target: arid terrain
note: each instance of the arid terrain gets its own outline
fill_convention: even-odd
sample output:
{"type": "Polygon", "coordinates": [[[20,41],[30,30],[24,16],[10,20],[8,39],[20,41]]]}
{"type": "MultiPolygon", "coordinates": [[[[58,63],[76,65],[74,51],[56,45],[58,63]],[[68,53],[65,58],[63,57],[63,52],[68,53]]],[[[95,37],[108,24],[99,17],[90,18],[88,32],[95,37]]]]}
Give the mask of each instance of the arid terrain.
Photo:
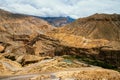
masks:
{"type": "Polygon", "coordinates": [[[120,15],[118,14],[95,14],[91,16],[83,18],[81,18],[71,23],[61,27],[55,27],[51,25],[46,21],[36,17],[19,14],[15,14],[7,11],[1,10],[0,11],[0,80],[120,80],[120,25],[120,15]]]}

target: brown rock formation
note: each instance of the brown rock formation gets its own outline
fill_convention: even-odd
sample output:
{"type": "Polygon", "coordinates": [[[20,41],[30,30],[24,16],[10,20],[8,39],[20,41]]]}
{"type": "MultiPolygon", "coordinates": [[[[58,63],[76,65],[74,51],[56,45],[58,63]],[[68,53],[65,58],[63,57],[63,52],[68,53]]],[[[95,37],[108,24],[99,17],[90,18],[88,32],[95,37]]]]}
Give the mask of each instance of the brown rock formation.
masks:
{"type": "Polygon", "coordinates": [[[2,10],[0,10],[0,43],[3,44],[4,44],[5,50],[6,53],[10,53],[10,52],[14,53],[15,52],[19,54],[24,53],[26,53],[26,51],[25,47],[26,43],[33,39],[35,37],[36,37],[37,34],[44,34],[48,31],[52,30],[55,27],[50,26],[47,22],[38,18],[37,18],[30,16],[23,15],[19,14],[15,14],[2,10]]]}
{"type": "Polygon", "coordinates": [[[1,34],[0,35],[0,41],[2,42],[9,41],[12,37],[14,40],[14,37],[16,41],[23,41],[21,40],[25,41],[29,40],[37,34],[40,33],[45,33],[45,32],[50,30],[54,27],[52,27],[46,22],[40,19],[34,17],[18,14],[14,14],[1,10],[0,11],[0,20],[1,18],[0,23],[0,33],[3,33],[1,34]]]}
{"type": "MultiPolygon", "coordinates": [[[[63,27],[57,30],[54,30],[53,33],[49,32],[49,31],[53,29],[53,27],[49,25],[49,24],[42,20],[34,17],[24,15],[16,14],[12,14],[12,13],[1,10],[0,11],[0,48],[0,52],[2,52],[0,55],[0,71],[1,76],[3,71],[4,74],[2,75],[6,75],[8,71],[9,76],[10,75],[18,75],[32,73],[30,74],[35,73],[50,72],[54,73],[54,71],[68,70],[72,71],[73,70],[73,74],[69,73],[71,76],[74,74],[74,70],[77,75],[73,77],[77,77],[82,78],[82,76],[78,75],[82,72],[76,73],[77,69],[76,71],[71,68],[75,68],[79,69],[81,67],[90,67],[92,66],[87,65],[79,64],[75,62],[67,61],[62,58],[54,58],[55,56],[70,55],[74,55],[91,58],[98,59],[114,65],[118,67],[120,66],[119,62],[119,25],[117,26],[116,24],[119,24],[119,16],[113,15],[104,15],[108,17],[104,17],[103,15],[98,16],[98,14],[91,16],[87,18],[80,19],[80,24],[78,20],[67,27],[63,27]],[[46,57],[47,56],[51,56],[53,59],[46,57]],[[116,22],[115,25],[111,22],[116,22]],[[112,24],[108,24],[108,23],[112,23],[112,24]],[[59,31],[57,32],[54,31],[59,31]],[[118,48],[115,47],[117,46],[118,48]],[[111,48],[108,47],[113,47],[111,48]]],[[[106,78],[108,79],[112,79],[119,80],[119,74],[120,73],[111,71],[106,72],[106,70],[102,69],[101,68],[98,72],[93,70],[96,69],[96,68],[92,67],[93,71],[90,71],[90,75],[88,70],[87,73],[83,70],[82,74],[86,73],[96,79],[96,75],[91,73],[99,73],[99,78],[101,79],[100,74],[105,72],[105,76],[104,77],[108,76],[108,74],[112,73],[117,75],[116,79],[115,76],[106,78]]],[[[90,77],[88,77],[84,79],[88,79],[90,77]]],[[[60,74],[64,72],[59,73],[60,74]]]]}
{"type": "Polygon", "coordinates": [[[9,59],[3,58],[5,57],[0,57],[0,76],[5,75],[9,75],[13,74],[18,71],[22,69],[22,66],[18,63],[15,61],[13,61],[9,59]]]}
{"type": "Polygon", "coordinates": [[[4,49],[4,47],[0,45],[0,51],[1,53],[4,49]]]}
{"type": "MultiPolygon", "coordinates": [[[[61,27],[60,28],[53,31],[55,36],[56,37],[62,41],[65,41],[62,43],[67,44],[69,44],[69,46],[74,45],[74,47],[78,46],[78,44],[80,49],[83,45],[84,47],[85,51],[84,52],[85,54],[87,50],[88,51],[87,53],[93,54],[91,53],[96,53],[96,51],[97,51],[99,58],[97,56],[96,59],[98,59],[103,58],[100,60],[106,61],[106,63],[110,63],[114,64],[118,66],[120,66],[120,61],[118,60],[120,56],[119,57],[120,49],[120,15],[118,14],[95,14],[93,15],[88,17],[82,18],[79,19],[72,23],[65,26],[61,27]],[[103,46],[105,47],[97,48],[95,49],[97,50],[91,49],[90,48],[91,48],[96,45],[98,46],[102,41],[104,44],[103,40],[108,40],[108,43],[103,46]],[[82,39],[74,37],[76,35],[78,37],[83,36],[81,37],[85,37],[84,39],[80,38],[82,39]],[[67,34],[67,36],[63,35],[62,37],[59,35],[64,34],[62,33],[67,34]],[[89,50],[88,48],[86,51],[85,47],[86,48],[89,46],[89,50]],[[97,39],[98,41],[94,42],[96,41],[93,39],[97,39]],[[91,40],[93,42],[88,42],[91,40]],[[85,46],[84,45],[85,43],[87,45],[85,46]],[[57,34],[55,34],[55,33],[59,33],[57,34]],[[93,52],[88,52],[91,51],[93,52]],[[82,45],[81,43],[82,41],[82,45]]],[[[78,54],[81,52],[76,52],[76,51],[74,52],[78,54]]]]}
{"type": "Polygon", "coordinates": [[[60,28],[59,32],[69,33],[71,34],[83,36],[88,38],[99,39],[115,40],[120,40],[120,15],[118,14],[95,14],[93,15],[88,17],[82,18],[81,18],[70,24],[69,24],[64,27],[60,28]]]}
{"type": "MultiPolygon", "coordinates": [[[[119,72],[111,70],[105,69],[98,67],[89,65],[79,62],[75,60],[63,59],[65,58],[57,57],[52,58],[54,59],[43,60],[38,62],[34,64],[29,65],[21,68],[19,67],[17,72],[12,71],[11,73],[9,70],[9,74],[22,75],[20,76],[12,76],[4,77],[0,77],[0,79],[7,79],[12,80],[14,79],[19,80],[17,79],[23,80],[27,80],[25,79],[32,80],[45,80],[50,79],[48,80],[57,79],[59,80],[60,79],[64,80],[67,79],[65,80],[74,79],[72,80],[76,79],[81,80],[83,79],[88,80],[94,80],[92,79],[100,80],[104,79],[109,80],[119,80],[120,78],[120,76],[119,72]],[[29,75],[26,75],[27,73],[29,75]],[[23,75],[24,73],[25,75],[23,75]]],[[[8,68],[8,65],[3,64],[2,66],[6,67],[7,66],[8,68]]],[[[2,74],[0,75],[4,75],[6,74],[2,74]]],[[[9,65],[11,65],[10,63],[9,65]]],[[[0,68],[2,68],[1,66],[0,68]]],[[[15,70],[15,67],[14,68],[15,70]]]]}

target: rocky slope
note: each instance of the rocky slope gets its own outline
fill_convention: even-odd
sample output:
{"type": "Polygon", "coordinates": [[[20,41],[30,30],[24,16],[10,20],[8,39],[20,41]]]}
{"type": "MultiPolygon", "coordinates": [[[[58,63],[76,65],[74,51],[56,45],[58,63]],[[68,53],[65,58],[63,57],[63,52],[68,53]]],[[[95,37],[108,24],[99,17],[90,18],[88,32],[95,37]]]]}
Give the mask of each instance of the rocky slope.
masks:
{"type": "Polygon", "coordinates": [[[1,20],[0,33],[3,33],[1,34],[0,35],[0,43],[4,48],[4,50],[0,50],[4,53],[8,53],[23,54],[33,54],[37,55],[41,54],[45,55],[51,54],[51,55],[55,53],[56,49],[59,49],[59,47],[63,47],[68,46],[72,47],[85,48],[90,48],[99,47],[103,46],[108,43],[106,40],[101,41],[99,40],[92,40],[86,39],[82,37],[72,35],[68,36],[67,34],[55,34],[57,33],[50,34],[47,33],[51,30],[55,28],[51,26],[46,22],[40,19],[34,17],[28,16],[17,14],[13,14],[9,12],[1,10],[1,15],[0,13],[1,20]],[[79,44],[75,45],[73,45],[77,42],[81,42],[79,44]],[[67,38],[71,39],[72,41],[67,40],[67,38]],[[98,43],[100,44],[95,44],[98,43]]]}
{"type": "Polygon", "coordinates": [[[83,36],[88,38],[97,39],[102,39],[113,40],[111,41],[116,40],[120,40],[120,15],[118,14],[95,14],[93,15],[88,17],[82,18],[79,19],[72,23],[67,25],[64,27],[60,28],[59,32],[69,33],[71,34],[83,36]]]}
{"type": "MultiPolygon", "coordinates": [[[[20,66],[20,64],[10,60],[5,59],[1,57],[0,63],[1,65],[0,64],[0,69],[3,69],[0,72],[0,79],[3,80],[14,80],[12,79],[17,80],[47,80],[47,79],[50,80],[55,80],[53,79],[60,80],[58,79],[65,80],[77,80],[75,79],[79,80],[83,79],[87,80],[85,79],[94,80],[92,79],[101,80],[105,79],[108,80],[118,80],[120,79],[120,75],[119,72],[111,70],[105,69],[98,67],[86,64],[78,61],[60,57],[55,57],[51,59],[52,58],[47,59],[43,59],[33,64],[30,64],[23,67],[20,66]],[[7,76],[5,78],[5,75],[9,75],[7,76]],[[14,75],[16,76],[11,76],[14,75]],[[21,76],[18,76],[19,75],[21,76]]],[[[31,57],[32,58],[35,56],[31,57]]],[[[43,57],[38,57],[41,58],[43,57]]],[[[28,56],[27,54],[26,56],[28,56]]]]}
{"type": "MultiPolygon", "coordinates": [[[[95,14],[93,15],[88,17],[82,18],[79,19],[72,23],[65,26],[58,28],[60,29],[53,30],[52,34],[53,33],[58,33],[54,35],[54,37],[59,39],[59,40],[63,41],[64,44],[69,44],[70,47],[71,45],[75,47],[78,47],[79,45],[79,48],[83,46],[85,47],[83,48],[87,48],[89,46],[89,42],[91,47],[91,45],[93,46],[97,45],[98,46],[100,41],[101,44],[101,42],[106,40],[109,42],[103,46],[105,47],[102,47],[95,50],[92,51],[96,53],[96,50],[99,55],[97,58],[96,56],[96,58],[106,62],[106,63],[110,63],[114,64],[118,66],[120,66],[119,64],[120,64],[119,60],[120,54],[119,56],[120,50],[120,24],[119,26],[120,22],[120,15],[118,14],[95,14]],[[94,40],[95,41],[97,42],[95,44],[94,40]],[[82,38],[79,37],[82,36],[82,38]],[[97,40],[96,40],[93,39],[97,39],[97,40]],[[96,41],[98,40],[98,42],[96,41]],[[93,42],[90,42],[91,41],[93,42]]],[[[89,49],[84,51],[91,51],[90,46],[89,49]]],[[[77,52],[77,54],[79,53],[81,52],[77,52]]],[[[87,53],[91,53],[93,52],[89,52],[87,53]]]]}
{"type": "Polygon", "coordinates": [[[21,50],[20,51],[19,53],[24,53],[25,49],[24,48],[27,42],[28,42],[38,35],[39,34],[44,34],[49,31],[53,29],[54,27],[50,25],[45,21],[41,19],[30,16],[23,15],[19,14],[15,14],[2,10],[0,10],[0,45],[3,46],[4,47],[4,51],[3,51],[1,46],[1,48],[0,53],[2,50],[3,54],[4,52],[9,53],[13,51],[14,53],[15,49],[21,50]]]}
{"type": "Polygon", "coordinates": [[[21,37],[19,38],[29,37],[27,38],[31,37],[31,38],[35,35],[39,33],[44,33],[52,29],[53,27],[48,24],[48,23],[41,19],[29,16],[18,14],[13,14],[9,12],[2,10],[0,10],[0,41],[1,39],[0,43],[1,42],[9,41],[7,40],[9,39],[5,37],[10,37],[8,38],[12,37],[14,38],[15,37],[21,37]]]}
{"type": "MultiPolygon", "coordinates": [[[[113,65],[119,68],[120,64],[119,57],[119,52],[118,50],[114,51],[112,47],[112,52],[110,46],[116,43],[115,48],[117,44],[116,40],[115,38],[115,42],[111,43],[112,38],[111,40],[110,40],[106,38],[100,39],[89,38],[85,36],[80,36],[73,33],[74,34],[67,33],[67,31],[63,33],[61,33],[61,29],[64,29],[62,28],[58,29],[58,32],[54,32],[57,30],[55,28],[51,26],[46,22],[40,19],[33,17],[24,15],[16,14],[11,13],[3,10],[0,10],[0,21],[1,19],[0,26],[0,76],[9,75],[8,77],[12,78],[10,79],[14,79],[17,77],[15,76],[9,76],[11,75],[34,74],[33,75],[21,76],[20,76],[16,79],[20,78],[24,78],[22,79],[25,80],[27,76],[27,78],[31,78],[31,76],[35,75],[36,77],[34,79],[40,78],[44,76],[49,79],[49,76],[52,76],[52,80],[55,75],[54,79],[55,78],[60,77],[64,79],[65,78],[86,79],[90,78],[91,80],[95,78],[98,79],[102,79],[101,75],[103,72],[105,76],[102,77],[112,80],[114,77],[114,80],[119,80],[120,77],[119,72],[105,69],[92,66],[87,64],[81,63],[79,59],[85,58],[89,58],[94,60],[93,61],[101,60],[113,65]],[[77,60],[75,59],[66,59],[65,57],[61,57],[64,55],[70,55],[78,57],[82,57],[77,60]],[[79,75],[81,75],[82,73],[84,77],[87,73],[89,76],[85,78],[79,75]],[[99,75],[97,78],[95,74],[93,73],[98,73],[99,75]],[[86,69],[90,69],[92,71],[86,71],[86,69]],[[60,75],[65,73],[67,77],[64,76],[64,75],[60,75]],[[36,76],[36,72],[40,74],[36,76]],[[62,56],[60,57],[54,57],[56,56],[62,56]],[[115,53],[114,55],[111,53],[115,53]],[[70,74],[66,74],[67,72],[70,74]],[[44,74],[45,72],[45,75],[41,75],[44,74]],[[51,73],[50,75],[47,74],[51,73]],[[84,74],[85,71],[86,74],[84,74]],[[62,72],[57,72],[60,71],[62,72]],[[91,74],[88,73],[90,72],[91,74]],[[73,74],[75,73],[76,75],[73,74]],[[113,74],[115,75],[110,75],[113,74]]],[[[7,77],[2,77],[1,79],[7,79],[7,77]]],[[[44,77],[43,79],[40,80],[44,80],[44,77]]]]}

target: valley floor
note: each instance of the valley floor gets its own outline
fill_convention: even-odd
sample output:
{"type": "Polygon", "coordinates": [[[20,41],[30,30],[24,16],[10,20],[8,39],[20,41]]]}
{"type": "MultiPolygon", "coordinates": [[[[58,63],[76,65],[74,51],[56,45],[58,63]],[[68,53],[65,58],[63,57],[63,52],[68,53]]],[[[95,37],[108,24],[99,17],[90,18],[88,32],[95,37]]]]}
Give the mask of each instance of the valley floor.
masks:
{"type": "MultiPolygon", "coordinates": [[[[27,63],[22,66],[18,63],[14,61],[9,60],[2,57],[0,60],[0,76],[0,80],[95,80],[120,80],[120,76],[119,72],[112,70],[107,69],[103,69],[103,68],[87,64],[84,63],[74,59],[72,59],[68,56],[63,56],[65,57],[57,57],[45,59],[43,59],[37,62],[28,64],[27,63]],[[1,69],[3,68],[4,70],[1,69]],[[65,58],[66,57],[68,58],[65,58]]],[[[33,56],[32,54],[31,56],[33,56]]]]}

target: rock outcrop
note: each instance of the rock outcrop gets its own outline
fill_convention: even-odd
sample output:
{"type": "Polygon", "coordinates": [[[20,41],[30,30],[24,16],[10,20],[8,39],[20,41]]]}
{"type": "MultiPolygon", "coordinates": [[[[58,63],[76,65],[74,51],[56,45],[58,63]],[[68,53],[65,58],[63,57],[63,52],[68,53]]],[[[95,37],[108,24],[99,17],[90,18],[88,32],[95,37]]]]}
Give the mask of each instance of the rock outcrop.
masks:
{"type": "MultiPolygon", "coordinates": [[[[60,57],[54,57],[57,56],[70,55],[74,57],[81,57],[94,60],[100,60],[117,67],[117,70],[120,66],[119,53],[120,53],[119,44],[119,25],[120,18],[119,20],[119,15],[107,15],[103,14],[99,15],[98,14],[91,16],[87,18],[80,19],[73,23],[64,27],[63,27],[56,29],[48,24],[48,23],[40,19],[30,16],[23,15],[19,14],[15,14],[2,10],[0,10],[0,75],[12,75],[32,74],[41,73],[46,73],[57,74],[53,76],[64,78],[69,78],[69,76],[76,78],[83,79],[103,79],[101,76],[103,72],[105,74],[104,78],[112,80],[112,79],[117,80],[119,80],[120,75],[117,71],[107,70],[102,68],[94,67],[88,64],[80,63],[79,58],[78,60],[74,59],[70,60],[60,57]],[[89,75],[89,76],[84,78],[79,74],[83,74],[81,73],[85,74],[82,76],[89,75]],[[95,74],[93,73],[98,73],[99,75],[97,78],[95,74]],[[66,77],[60,74],[64,74],[68,77],[66,77]],[[90,71],[86,71],[86,69],[90,69],[90,71]],[[56,72],[58,71],[62,71],[60,73],[56,72]],[[80,71],[83,70],[82,72],[80,71]],[[75,73],[76,75],[73,74],[75,73]],[[113,74],[115,75],[110,75],[113,74]],[[93,77],[88,77],[91,76],[93,77]]],[[[41,79],[41,74],[40,77],[41,79]]],[[[53,75],[48,75],[51,76],[53,75]]]]}
{"type": "Polygon", "coordinates": [[[1,45],[0,46],[0,52],[3,52],[5,48],[1,45]]]}
{"type": "MultiPolygon", "coordinates": [[[[118,60],[120,55],[119,56],[120,50],[120,24],[119,26],[120,22],[120,15],[118,14],[95,14],[93,15],[88,17],[82,18],[79,19],[72,23],[54,30],[53,31],[52,33],[56,34],[55,33],[60,34],[56,36],[58,38],[63,41],[64,44],[69,43],[70,45],[74,45],[74,47],[78,46],[79,44],[81,47],[84,46],[85,51],[84,54],[86,51],[90,51],[92,50],[92,52],[89,52],[88,53],[92,54],[93,51],[94,52],[96,53],[97,50],[98,55],[99,56],[95,58],[98,59],[100,59],[104,61],[106,61],[106,63],[111,63],[117,65],[119,68],[120,61],[118,60]],[[107,40],[109,42],[103,46],[105,47],[97,48],[96,46],[96,50],[91,49],[90,48],[86,50],[85,47],[86,49],[89,45],[89,41],[90,43],[90,46],[93,46],[97,44],[98,45],[99,45],[99,41],[102,42],[103,40],[107,40]],[[84,37],[83,43],[81,44],[82,39],[76,39],[75,41],[75,37],[70,38],[71,35],[80,37],[80,36],[84,37]],[[64,37],[58,36],[63,33],[69,35],[64,37]],[[97,43],[97,40],[95,44],[94,39],[97,39],[98,41],[97,43]],[[91,39],[92,42],[90,42],[91,39]],[[83,45],[85,45],[86,43],[86,46],[83,45]]],[[[77,52],[78,54],[80,53],[78,52],[77,52]]]]}
{"type": "Polygon", "coordinates": [[[44,34],[49,31],[53,29],[54,27],[50,25],[45,21],[41,19],[30,16],[19,14],[15,14],[2,10],[0,10],[0,44],[2,44],[5,49],[4,52],[7,53],[13,53],[17,51],[18,54],[26,53],[26,43],[33,39],[39,34],[44,34]]]}
{"type": "MultiPolygon", "coordinates": [[[[50,79],[48,80],[57,79],[67,80],[71,79],[73,80],[77,79],[80,80],[85,79],[94,80],[92,79],[100,80],[104,79],[109,80],[118,80],[120,79],[120,75],[119,72],[111,70],[105,69],[99,67],[93,66],[80,62],[76,60],[67,59],[60,57],[55,57],[52,59],[43,60],[33,64],[20,68],[19,66],[18,70],[20,70],[16,72],[12,71],[10,72],[9,70],[9,76],[10,77],[0,77],[0,79],[7,79],[11,80],[15,79],[26,80],[26,79],[31,80],[45,80],[50,79]],[[10,76],[11,75],[13,74],[18,75],[22,75],[20,76],[10,76]]],[[[9,65],[5,65],[1,65],[5,67],[9,65]]],[[[4,75],[6,74],[2,74],[0,75],[4,75]]],[[[12,64],[8,64],[10,65],[12,64]]],[[[15,70],[15,67],[14,68],[15,70]]]]}

